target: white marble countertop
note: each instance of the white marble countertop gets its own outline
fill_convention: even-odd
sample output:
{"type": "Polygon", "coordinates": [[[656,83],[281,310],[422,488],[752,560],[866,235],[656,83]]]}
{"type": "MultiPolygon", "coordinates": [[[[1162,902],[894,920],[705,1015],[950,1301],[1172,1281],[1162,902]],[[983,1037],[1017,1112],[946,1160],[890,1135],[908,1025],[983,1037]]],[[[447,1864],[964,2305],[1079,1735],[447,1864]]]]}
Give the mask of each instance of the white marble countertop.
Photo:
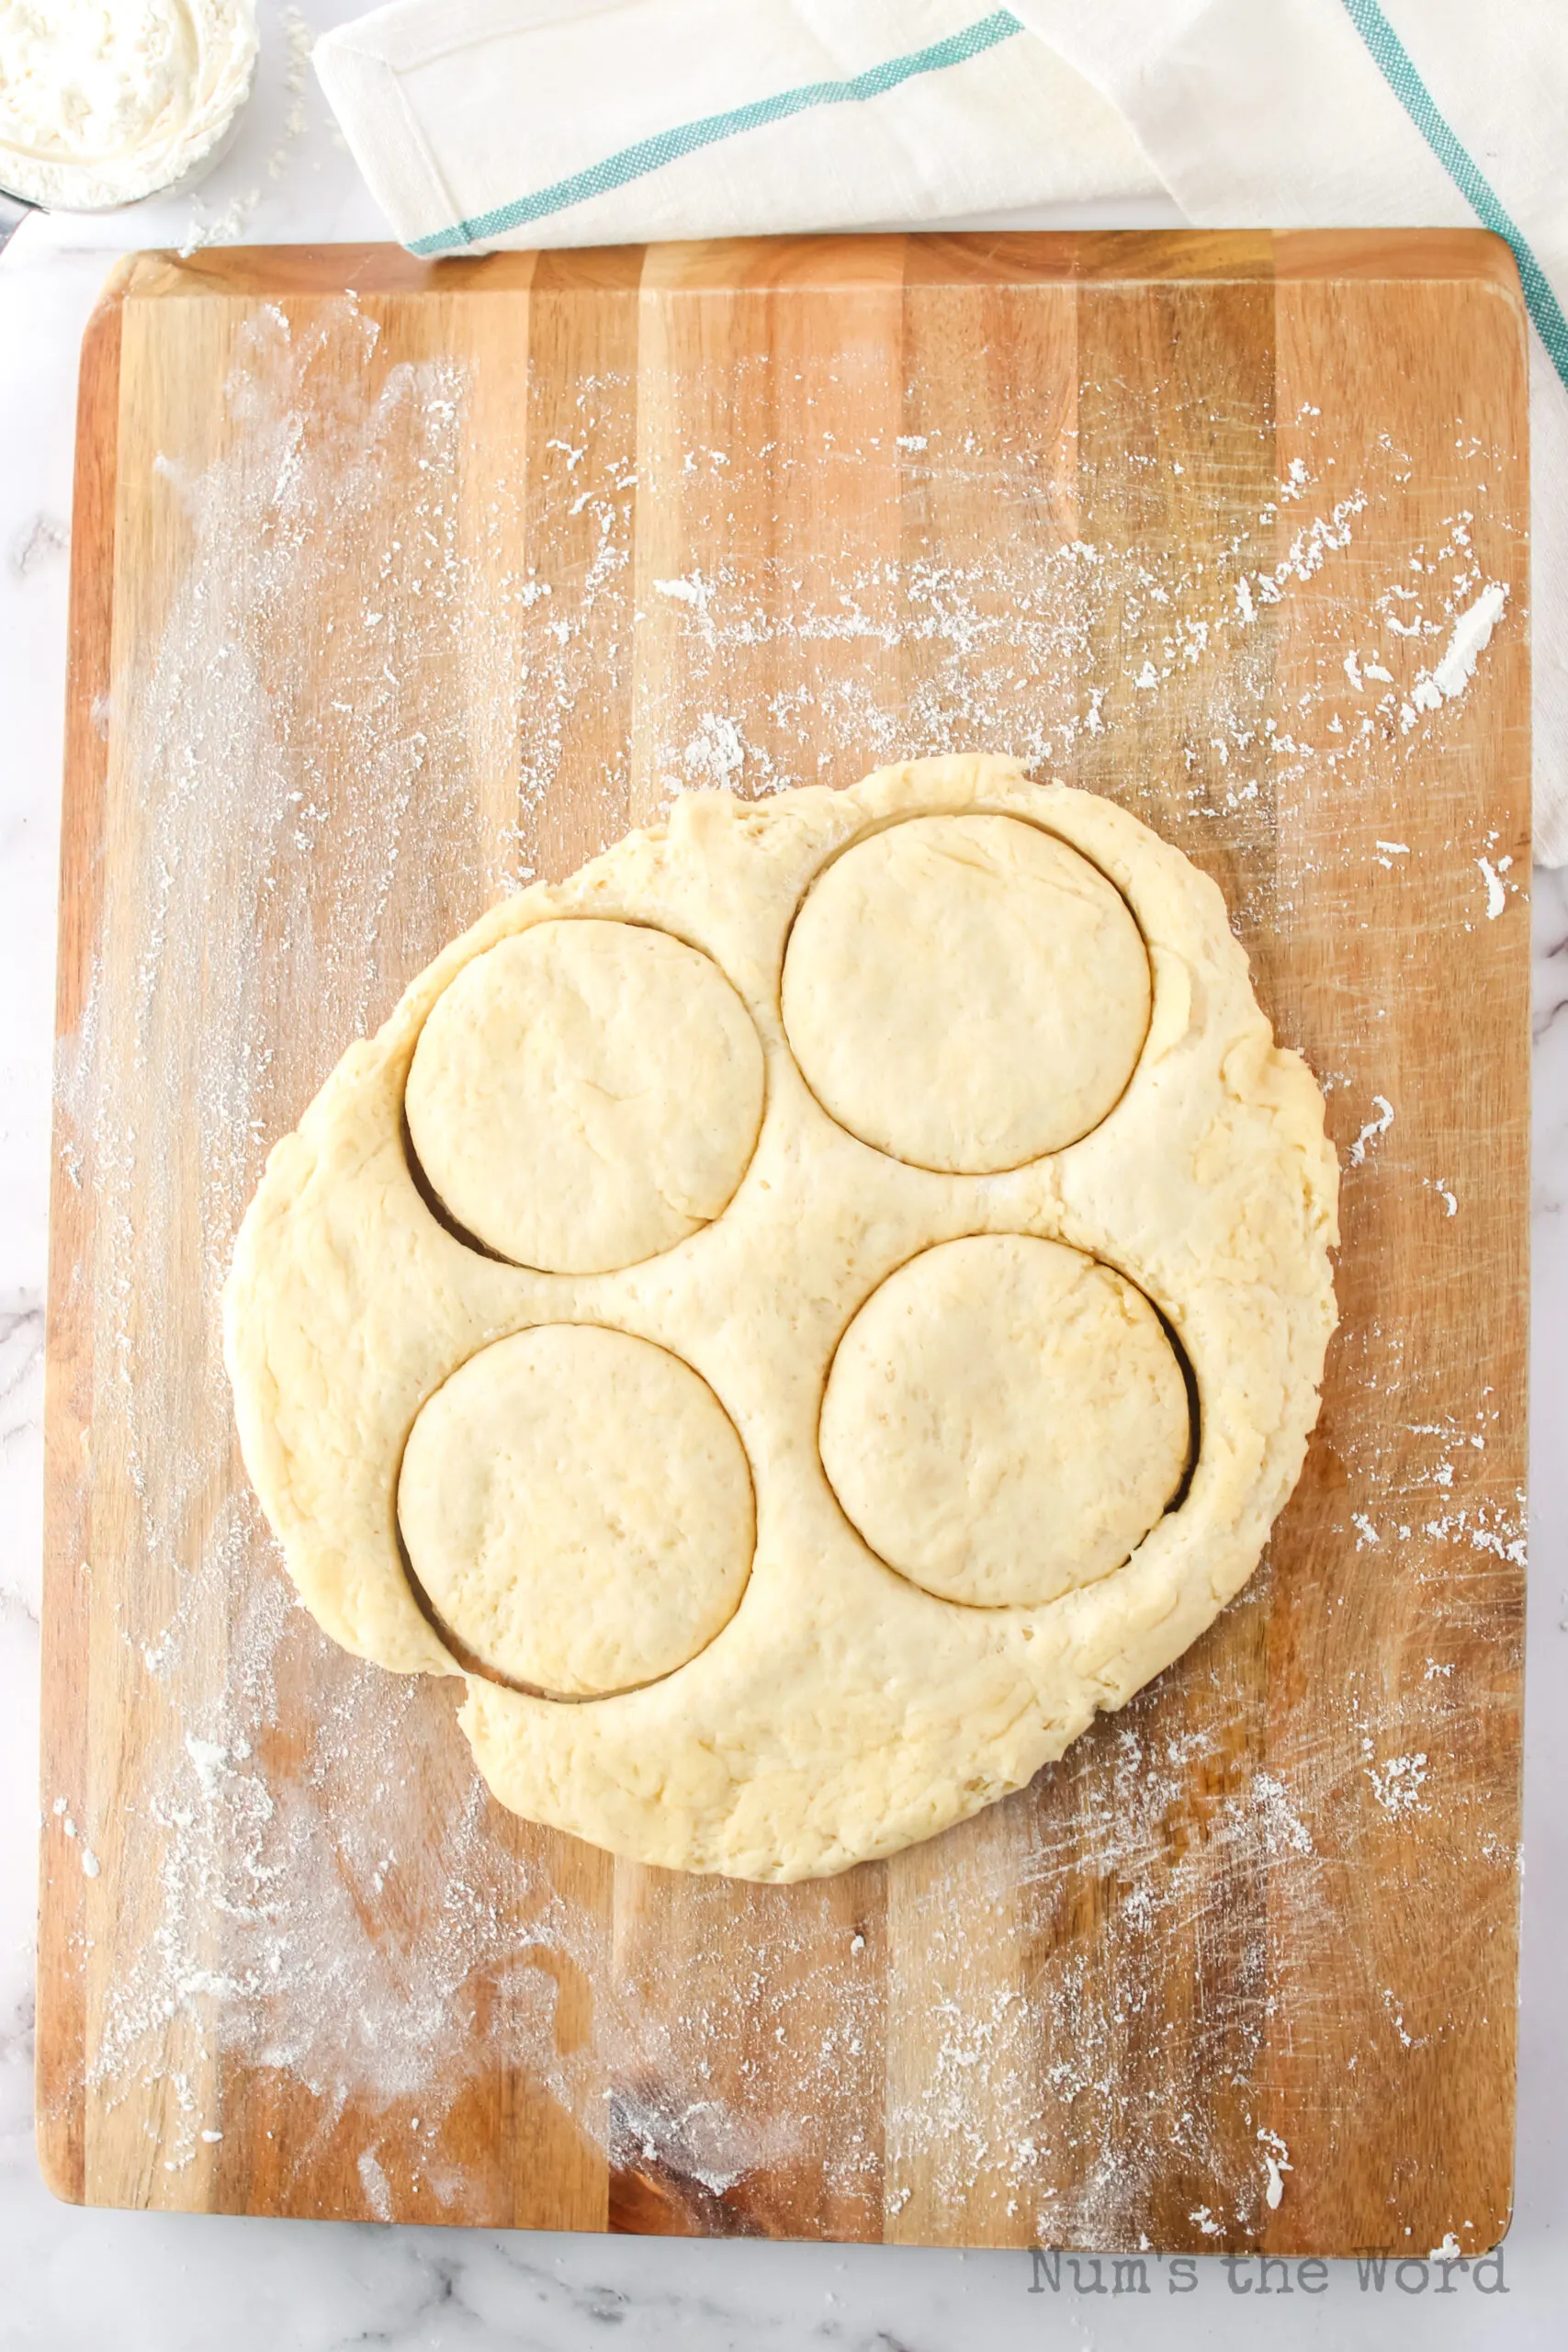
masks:
{"type": "MultiPolygon", "coordinates": [[[[1251,2343],[1258,2331],[1254,2268],[1203,2261],[1185,2294],[1156,2267],[1148,2298],[1031,2290],[1027,2256],[571,2237],[81,2211],[55,2204],[40,2183],[32,2144],[31,2092],[43,1332],[57,854],[76,347],[85,320],[113,254],[143,245],[373,238],[387,234],[308,72],[310,37],[363,5],[262,3],[264,49],[257,89],[232,150],[199,194],[87,220],[28,220],[0,259],[0,702],[6,753],[0,773],[0,911],[6,1017],[0,1023],[0,2258],[6,2346],[182,2352],[221,2340],[231,2350],[437,2347],[631,2346],[910,2347],[928,2352],[1054,2340],[1099,2346],[1251,2343]]],[[[1568,875],[1536,875],[1533,1575],[1528,1649],[1526,1848],[1517,2204],[1499,2293],[1460,2275],[1447,2297],[1361,2288],[1354,2265],[1331,2265],[1325,2292],[1275,2295],[1266,2316],[1281,2344],[1557,2346],[1568,2297],[1568,2041],[1560,1957],[1568,1935],[1568,1455],[1561,1442],[1568,1380],[1568,875]]]]}

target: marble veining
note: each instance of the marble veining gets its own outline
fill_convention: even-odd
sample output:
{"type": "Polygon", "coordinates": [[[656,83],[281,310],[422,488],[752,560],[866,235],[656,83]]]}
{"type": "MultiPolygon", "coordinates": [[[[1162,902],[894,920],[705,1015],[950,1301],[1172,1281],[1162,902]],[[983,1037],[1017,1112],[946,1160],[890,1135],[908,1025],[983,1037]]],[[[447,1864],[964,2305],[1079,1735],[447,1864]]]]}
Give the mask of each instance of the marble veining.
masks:
{"type": "MultiPolygon", "coordinates": [[[[77,2211],[55,2204],[39,2182],[32,2143],[31,2097],[43,1347],[56,874],[75,356],[83,325],[113,254],[140,245],[379,237],[386,232],[307,70],[310,36],[360,9],[323,0],[300,7],[263,3],[264,50],[256,96],[234,148],[198,195],[88,220],[28,219],[0,257],[0,919],[6,1009],[0,1025],[0,2341],[20,2347],[249,2352],[536,2346],[562,2352],[607,2340],[627,2346],[833,2346],[837,2352],[955,2352],[973,2345],[1250,2344],[1258,2338],[1257,2280],[1246,2266],[1149,2264],[1149,2293],[1095,2294],[1093,2269],[1053,2290],[1022,2256],[568,2237],[77,2211]]],[[[1535,876],[1534,1446],[1531,1602],[1528,1653],[1525,1919],[1517,2211],[1506,2255],[1506,2295],[1455,2277],[1450,2298],[1393,2312],[1396,2283],[1361,2290],[1353,2265],[1331,2265],[1322,2299],[1300,2290],[1269,2303],[1268,2326],[1280,2342],[1371,2346],[1408,2340],[1519,2347],[1556,2342],[1568,2271],[1561,2222],[1568,2058],[1559,1982],[1568,1909],[1568,1449],[1562,1444],[1568,1356],[1568,873],[1535,876]]]]}

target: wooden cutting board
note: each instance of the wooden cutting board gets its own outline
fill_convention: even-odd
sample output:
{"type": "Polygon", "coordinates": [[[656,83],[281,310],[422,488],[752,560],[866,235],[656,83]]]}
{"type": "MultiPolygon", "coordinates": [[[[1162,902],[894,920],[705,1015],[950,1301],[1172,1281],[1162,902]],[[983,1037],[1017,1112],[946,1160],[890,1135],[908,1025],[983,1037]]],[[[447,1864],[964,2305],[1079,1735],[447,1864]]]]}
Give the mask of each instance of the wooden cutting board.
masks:
{"type": "Polygon", "coordinates": [[[421,265],[389,248],[138,256],[111,281],[84,350],[63,859],[50,1374],[39,2078],[43,2165],[60,2194],[101,2204],[641,2231],[1196,2251],[1485,2248],[1507,2225],[1512,2178],[1526,1368],[1528,703],[1524,320],[1511,262],[1495,240],[1452,233],[808,239],[421,265]],[[1345,1169],[1341,1315],[1317,1440],[1261,1572],[1201,1644],[1024,1792],[889,1864],[773,1890],[636,1868],[498,1812],[476,1782],[447,1683],[404,1683],[336,1652],[295,1605],[238,1463],[219,1346],[216,1292],[265,1150],[441,943],[527,876],[562,875],[690,784],[760,793],[918,752],[999,750],[1129,804],[1222,882],[1273,1020],[1321,1075],[1345,1169]]]}

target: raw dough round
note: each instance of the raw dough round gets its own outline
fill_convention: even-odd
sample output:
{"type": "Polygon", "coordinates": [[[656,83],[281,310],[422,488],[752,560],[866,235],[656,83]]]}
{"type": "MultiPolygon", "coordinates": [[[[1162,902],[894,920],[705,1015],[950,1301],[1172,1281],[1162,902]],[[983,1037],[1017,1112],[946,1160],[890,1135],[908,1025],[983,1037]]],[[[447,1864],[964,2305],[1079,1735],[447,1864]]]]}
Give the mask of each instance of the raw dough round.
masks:
{"type": "Polygon", "coordinates": [[[900,1268],[871,1295],[847,1330],[832,1363],[819,1424],[823,1465],[848,1517],[884,1562],[938,1596],[973,1605],[1043,1604],[1122,1566],[1164,1512],[1179,1486],[1190,1449],[1190,1418],[1184,1376],[1156,1314],[1132,1283],[1096,1260],[1056,1242],[1015,1234],[970,1237],[931,1249],[900,1268]]]}
{"type": "Polygon", "coordinates": [[[1147,953],[1123,899],[1087,858],[1038,827],[1001,814],[916,817],[855,843],[815,882],[793,929],[784,969],[782,1009],[790,1044],[809,1085],[830,1114],[863,1141],[911,1164],[946,1172],[987,1173],[1013,1168],[1074,1142],[1097,1126],[1124,1091],[1147,1032],[1151,997],[1147,953]]]}
{"type": "MultiPolygon", "coordinates": [[[[1300,1057],[1275,1046],[1218,888],[1176,850],[1111,800],[1030,779],[1010,761],[953,756],[881,770],[847,792],[811,787],[752,803],[699,792],[568,879],[506,899],[417,977],[378,1035],[352,1045],[294,1133],[276,1144],[240,1234],[225,1297],[225,1341],[245,1460],[303,1598],[334,1639],[392,1669],[466,1676],[460,1722],[489,1788],[509,1808],[649,1864],[769,1880],[826,1875],[931,1836],[1021,1785],[1186,1649],[1247,1579],[1302,1466],[1330,1330],[1337,1172],[1315,1083],[1300,1057]],[[1017,1381],[1073,1385],[1072,1412],[1105,1391],[1093,1466],[1112,1491],[1139,1450],[1117,1433],[1132,1342],[1075,1369],[1096,1298],[1140,1316],[1160,1393],[1142,1502],[1054,1555],[1067,1588],[1044,1600],[1038,1528],[1026,1527],[1027,1566],[1009,1572],[1004,1515],[1037,1495],[1060,1430],[1041,1412],[1036,1447],[946,1551],[920,1552],[917,1483],[952,1480],[909,1419],[902,1499],[894,1446],[856,1462],[832,1431],[861,1340],[906,1293],[921,1301],[944,1273],[1052,1243],[1112,1268],[1165,1317],[1197,1384],[1201,1449],[1180,1504],[1157,1517],[1185,1428],[1145,1311],[1100,1274],[1047,1341],[1042,1290],[1017,1381]],[[548,1015],[551,1093],[510,1089],[536,1033],[513,1011],[435,1111],[436,1085],[410,1112],[426,1163],[452,1151],[478,1186],[505,1185],[510,1217],[554,1217],[555,1252],[597,1263],[685,1232],[682,1245],[612,1272],[545,1272],[483,1254],[431,1213],[402,1133],[411,1066],[440,1077],[442,1031],[480,1041],[516,970],[548,1015]],[[681,981],[645,1028],[647,1103],[618,1106],[604,1165],[570,1128],[539,1154],[530,1127],[582,1091],[566,1044],[648,1020],[649,990],[556,977],[556,957],[630,947],[629,970],[704,976],[678,1055],[665,1042],[694,1001],[681,981]],[[830,972],[857,1089],[884,1101],[892,1144],[973,1162],[1043,1151],[1004,1173],[942,1173],[867,1148],[825,1110],[791,1054],[782,996],[807,1061],[831,1033],[830,972]],[[573,1365],[523,1384],[540,1413],[509,1417],[510,1363],[536,1367],[562,1325],[596,1327],[563,1343],[644,1355],[701,1408],[626,1411],[573,1365]],[[550,1482],[549,1526],[614,1527],[615,1589],[659,1602],[647,1619],[536,1539],[550,1482]],[[818,1441],[832,1372],[826,1453],[840,1489],[899,1564],[925,1577],[982,1566],[1005,1606],[965,1606],[884,1565],[844,1515],[818,1441]],[[666,1170],[717,1129],[719,1175],[652,1237],[637,1221],[674,1190],[666,1170]],[[750,1547],[737,1484],[685,1483],[689,1429],[706,1423],[717,1459],[743,1447],[756,1521],[750,1547]],[[431,1622],[403,1567],[393,1501],[414,1425],[403,1500],[410,1548],[458,1648],[431,1622]],[[621,1570],[664,1554],[671,1525],[704,1589],[621,1570]],[[828,913],[870,875],[849,957],[828,913]],[[511,1579],[480,1523],[511,1523],[528,1529],[511,1579]],[[887,1022],[881,1062],[856,1044],[878,1001],[887,1022]],[[564,1426],[570,1442],[512,1463],[507,1449],[564,1426]],[[491,1642],[511,1681],[472,1670],[469,1645],[491,1642]],[[543,1692],[630,1679],[642,1685],[588,1699],[543,1692]],[[705,1498],[721,1519],[710,1540],[683,1513],[705,1498]],[[685,1591],[688,1614],[666,1641],[658,1617],[685,1591]],[[558,988],[581,1026],[551,1029],[558,988]],[[1070,1150],[1044,1143],[1098,1118],[1070,1150]]],[[[975,1365],[936,1364],[931,1333],[902,1360],[906,1410],[923,1361],[931,1392],[984,1388],[975,1365]]],[[[984,1329],[987,1300],[962,1285],[924,1310],[947,1328],[984,1329]]],[[[1010,1390],[975,1399],[976,1424],[1017,1432],[1031,1406],[1010,1390]]],[[[549,1254],[510,1223],[491,1241],[549,1254]]]]}
{"type": "Polygon", "coordinates": [[[762,1110],[763,1060],[754,1025],[732,987],[710,958],[660,931],[627,922],[585,920],[539,925],[502,942],[465,967],[436,1002],[422,1032],[408,1081],[406,1109],[412,1142],[428,1181],[457,1222],[503,1259],[547,1271],[592,1273],[628,1265],[668,1250],[718,1215],[735,1193],[755,1144],[762,1110]]]}
{"type": "Polygon", "coordinates": [[[621,1333],[588,1325],[549,1325],[496,1342],[462,1364],[425,1404],[410,1434],[399,1481],[398,1515],[412,1569],[437,1614],[478,1660],[509,1679],[560,1695],[580,1696],[629,1689],[671,1673],[698,1653],[732,1617],[747,1581],[754,1543],[753,1495],[743,1449],[729,1419],[700,1376],[667,1351],[621,1333]]]}

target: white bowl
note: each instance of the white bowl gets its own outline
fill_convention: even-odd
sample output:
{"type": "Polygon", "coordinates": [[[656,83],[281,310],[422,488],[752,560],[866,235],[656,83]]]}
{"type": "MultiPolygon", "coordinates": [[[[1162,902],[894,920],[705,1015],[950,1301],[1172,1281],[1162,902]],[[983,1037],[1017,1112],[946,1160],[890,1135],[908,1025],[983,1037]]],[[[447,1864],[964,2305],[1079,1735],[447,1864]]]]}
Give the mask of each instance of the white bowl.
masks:
{"type": "Polygon", "coordinates": [[[197,186],[231,145],[252,82],[257,49],[254,0],[51,0],[47,12],[35,5],[24,10],[0,4],[0,187],[46,209],[95,211],[197,186]]]}

